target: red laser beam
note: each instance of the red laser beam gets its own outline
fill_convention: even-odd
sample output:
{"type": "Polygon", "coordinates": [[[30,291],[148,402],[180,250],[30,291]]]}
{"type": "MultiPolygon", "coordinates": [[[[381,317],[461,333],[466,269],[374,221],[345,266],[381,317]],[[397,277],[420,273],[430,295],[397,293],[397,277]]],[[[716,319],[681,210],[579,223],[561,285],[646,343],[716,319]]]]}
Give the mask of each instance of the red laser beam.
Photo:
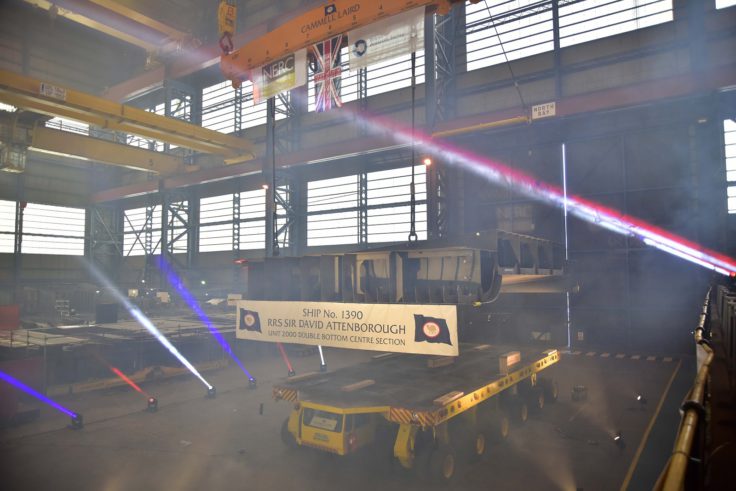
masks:
{"type": "Polygon", "coordinates": [[[142,389],[133,381],[123,373],[117,367],[109,366],[110,370],[112,371],[134,389],[138,392],[146,396],[146,397],[150,397],[149,394],[142,389]]]}
{"type": "Polygon", "coordinates": [[[578,218],[620,234],[637,238],[648,245],[724,275],[736,276],[736,260],[640,219],[574,195],[565,195],[562,189],[557,186],[539,180],[530,175],[504,164],[473,153],[418,131],[413,131],[382,117],[368,116],[363,113],[351,113],[352,117],[375,133],[385,135],[405,145],[413,144],[426,152],[442,156],[447,163],[462,166],[495,183],[536,200],[542,201],[554,206],[565,207],[568,213],[578,218]]]}
{"type": "Polygon", "coordinates": [[[281,343],[277,343],[277,345],[284,360],[290,373],[294,373],[294,372],[293,368],[285,351],[282,344],[281,343]]]}

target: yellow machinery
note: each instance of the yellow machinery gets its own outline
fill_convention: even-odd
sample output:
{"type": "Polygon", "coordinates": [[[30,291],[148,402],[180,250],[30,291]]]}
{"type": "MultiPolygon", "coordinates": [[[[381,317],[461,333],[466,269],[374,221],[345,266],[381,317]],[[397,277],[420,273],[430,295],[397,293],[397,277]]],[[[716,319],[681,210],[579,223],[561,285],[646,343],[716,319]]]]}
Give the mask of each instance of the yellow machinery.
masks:
{"type": "Polygon", "coordinates": [[[397,354],[377,354],[370,362],[328,373],[315,372],[291,378],[273,388],[274,399],[294,402],[294,408],[282,427],[282,439],[288,445],[306,446],[326,452],[344,456],[369,448],[399,462],[402,467],[431,475],[441,481],[452,480],[459,460],[480,458],[491,441],[505,438],[509,430],[509,418],[524,423],[530,411],[541,410],[545,402],[554,402],[557,397],[557,386],[551,378],[542,378],[537,375],[558,362],[561,356],[557,350],[538,351],[533,349],[517,351],[504,347],[485,345],[463,345],[459,357],[431,357],[397,354]]]}

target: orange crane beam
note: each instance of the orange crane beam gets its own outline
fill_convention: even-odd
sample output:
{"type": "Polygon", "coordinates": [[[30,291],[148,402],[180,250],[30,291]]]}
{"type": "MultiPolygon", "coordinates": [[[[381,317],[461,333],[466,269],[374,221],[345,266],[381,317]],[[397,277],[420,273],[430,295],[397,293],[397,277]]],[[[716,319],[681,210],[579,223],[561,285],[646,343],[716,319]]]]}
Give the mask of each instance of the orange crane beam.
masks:
{"type": "Polygon", "coordinates": [[[265,64],[330,37],[398,14],[413,9],[423,7],[434,7],[439,14],[447,14],[454,3],[458,3],[465,0],[395,0],[387,1],[365,0],[337,0],[309,11],[281,25],[275,29],[253,40],[240,48],[221,56],[221,69],[226,78],[232,81],[234,87],[239,86],[241,82],[250,78],[250,71],[265,64]]]}

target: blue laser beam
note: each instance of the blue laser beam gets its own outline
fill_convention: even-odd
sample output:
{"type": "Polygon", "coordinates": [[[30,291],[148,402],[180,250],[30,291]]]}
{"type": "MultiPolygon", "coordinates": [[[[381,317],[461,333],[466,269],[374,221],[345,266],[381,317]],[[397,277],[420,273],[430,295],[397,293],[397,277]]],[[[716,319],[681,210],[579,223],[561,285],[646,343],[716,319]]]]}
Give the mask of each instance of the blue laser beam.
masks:
{"type": "Polygon", "coordinates": [[[212,323],[197,301],[171,266],[162,256],[159,256],[158,263],[158,267],[166,276],[168,282],[176,291],[186,303],[197,315],[213,336],[221,346],[224,352],[228,354],[250,380],[254,380],[254,378],[235,354],[228,342],[216,327],[212,323]]]}
{"type": "Polygon", "coordinates": [[[8,374],[0,371],[0,378],[9,384],[36,398],[72,418],[76,418],[77,414],[27,385],[8,374]]]}
{"type": "Polygon", "coordinates": [[[199,372],[177,349],[141,311],[134,305],[96,268],[87,262],[84,262],[88,269],[97,280],[101,284],[107,289],[108,293],[112,294],[115,299],[126,308],[131,315],[145,328],[175,357],[194,375],[209,389],[213,387],[199,372]]]}

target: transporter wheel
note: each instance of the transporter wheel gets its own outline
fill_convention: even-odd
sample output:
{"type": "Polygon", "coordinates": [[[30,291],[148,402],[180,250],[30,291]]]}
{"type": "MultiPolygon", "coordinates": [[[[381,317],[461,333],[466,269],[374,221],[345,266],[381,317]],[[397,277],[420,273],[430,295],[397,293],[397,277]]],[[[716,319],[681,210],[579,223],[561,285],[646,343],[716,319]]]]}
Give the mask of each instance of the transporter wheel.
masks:
{"type": "Polygon", "coordinates": [[[296,448],[298,445],[294,436],[288,429],[289,417],[283,423],[281,429],[281,439],[284,444],[289,448],[296,448]]]}
{"type": "Polygon", "coordinates": [[[527,403],[532,412],[536,414],[540,413],[543,409],[546,401],[545,392],[540,388],[536,388],[531,391],[527,397],[527,403]]]}
{"type": "Polygon", "coordinates": [[[395,435],[392,431],[392,428],[386,425],[379,425],[376,430],[375,445],[375,457],[380,471],[397,472],[403,469],[397,458],[393,454],[393,444],[395,435]]]}
{"type": "Polygon", "coordinates": [[[508,415],[500,411],[496,418],[496,434],[499,441],[504,441],[507,439],[510,432],[510,421],[508,415]]]}
{"type": "Polygon", "coordinates": [[[540,379],[540,385],[544,393],[546,402],[553,403],[557,401],[559,393],[559,388],[557,382],[553,379],[545,378],[540,379]]]}
{"type": "Polygon", "coordinates": [[[480,460],[485,453],[487,446],[487,434],[480,426],[467,421],[459,421],[450,427],[450,440],[456,450],[457,448],[461,458],[466,458],[470,460],[480,460]]]}
{"type": "Polygon", "coordinates": [[[510,409],[514,422],[518,425],[523,425],[528,420],[529,412],[529,407],[527,403],[522,397],[516,397],[510,401],[510,409]]]}
{"type": "Polygon", "coordinates": [[[488,443],[486,433],[479,429],[475,432],[473,452],[471,456],[471,460],[476,461],[481,460],[486,453],[488,443]]]}
{"type": "Polygon", "coordinates": [[[458,463],[455,452],[451,446],[444,444],[440,444],[431,454],[429,462],[429,470],[430,474],[434,480],[444,483],[451,482],[456,475],[457,463],[458,463]]]}
{"type": "MultiPolygon", "coordinates": [[[[418,430],[415,437],[414,446],[414,459],[412,468],[412,472],[420,479],[425,480],[430,480],[432,476],[430,472],[430,459],[434,449],[434,438],[431,431],[418,430]]],[[[397,458],[395,458],[397,465],[403,469],[397,458]]]]}
{"type": "Polygon", "coordinates": [[[487,437],[488,441],[494,443],[500,443],[507,439],[510,432],[510,420],[507,412],[498,408],[491,411],[487,412],[484,417],[482,425],[487,437]]]}

